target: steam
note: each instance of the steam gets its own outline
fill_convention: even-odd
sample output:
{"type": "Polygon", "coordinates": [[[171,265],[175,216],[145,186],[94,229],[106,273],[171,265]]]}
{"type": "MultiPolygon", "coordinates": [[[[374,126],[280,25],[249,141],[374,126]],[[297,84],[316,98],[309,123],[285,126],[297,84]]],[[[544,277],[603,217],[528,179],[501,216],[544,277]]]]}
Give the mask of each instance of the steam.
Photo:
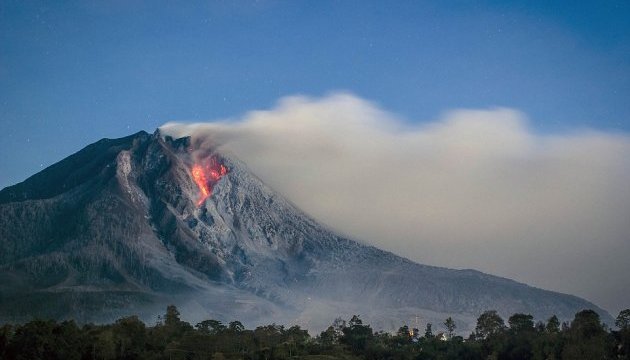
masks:
{"type": "Polygon", "coordinates": [[[189,136],[203,148],[216,147],[243,160],[253,172],[308,213],[342,233],[423,263],[459,268],[473,268],[522,281],[537,286],[582,296],[614,312],[628,305],[630,282],[630,193],[630,137],[626,134],[605,133],[586,129],[565,134],[541,135],[530,131],[524,114],[507,108],[451,111],[436,121],[415,125],[400,120],[369,102],[349,94],[335,94],[324,98],[291,97],[282,99],[273,110],[251,112],[238,119],[192,124],[170,123],[160,128],[163,133],[174,137],[189,136]]]}

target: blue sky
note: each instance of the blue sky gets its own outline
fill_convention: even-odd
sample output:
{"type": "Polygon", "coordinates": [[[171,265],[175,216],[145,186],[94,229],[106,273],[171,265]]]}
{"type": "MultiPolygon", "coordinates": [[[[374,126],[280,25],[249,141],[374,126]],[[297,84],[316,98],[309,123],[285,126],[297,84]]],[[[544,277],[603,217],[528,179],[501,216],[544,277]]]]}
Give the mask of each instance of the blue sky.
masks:
{"type": "Polygon", "coordinates": [[[100,138],[123,136],[143,129],[150,131],[168,121],[205,120],[237,116],[249,110],[271,108],[279,97],[297,94],[319,96],[342,89],[374,102],[410,122],[432,121],[451,108],[511,107],[527,113],[534,131],[546,133],[568,132],[583,128],[627,133],[630,128],[630,3],[621,1],[560,3],[551,1],[529,2],[358,1],[158,2],[122,1],[48,2],[8,0],[0,2],[0,127],[3,137],[0,143],[0,187],[16,183],[100,138]]]}

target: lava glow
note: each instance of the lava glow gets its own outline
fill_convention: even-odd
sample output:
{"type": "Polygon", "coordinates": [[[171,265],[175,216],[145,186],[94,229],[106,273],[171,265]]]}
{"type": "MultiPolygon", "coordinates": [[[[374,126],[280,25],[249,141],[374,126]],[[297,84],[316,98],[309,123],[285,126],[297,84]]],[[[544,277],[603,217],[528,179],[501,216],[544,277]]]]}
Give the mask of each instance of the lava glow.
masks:
{"type": "Polygon", "coordinates": [[[204,202],[212,193],[212,188],[220,179],[222,177],[227,174],[227,169],[224,165],[219,163],[215,158],[211,158],[203,164],[194,164],[191,170],[192,176],[200,191],[200,197],[197,203],[197,206],[201,206],[204,202]]]}

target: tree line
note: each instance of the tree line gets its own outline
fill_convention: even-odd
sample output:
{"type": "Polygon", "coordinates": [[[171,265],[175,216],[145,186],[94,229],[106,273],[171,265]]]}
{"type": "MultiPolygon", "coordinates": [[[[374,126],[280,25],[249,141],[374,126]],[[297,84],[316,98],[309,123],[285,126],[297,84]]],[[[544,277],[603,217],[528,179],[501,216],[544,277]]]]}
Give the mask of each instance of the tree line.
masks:
{"type": "Polygon", "coordinates": [[[615,322],[616,329],[611,329],[601,323],[599,315],[591,310],[584,310],[577,313],[571,322],[561,323],[555,315],[544,322],[534,322],[534,318],[527,314],[515,314],[509,317],[506,324],[496,311],[487,311],[480,315],[474,331],[466,338],[456,335],[457,325],[450,317],[443,322],[446,332],[434,334],[431,323],[422,331],[404,326],[395,333],[375,331],[357,315],[346,321],[339,319],[314,338],[298,326],[286,327],[274,324],[247,330],[240,321],[235,321],[225,324],[217,320],[205,320],[193,326],[182,320],[176,306],[170,305],[154,326],[148,326],[136,316],[124,317],[111,324],[100,325],[88,324],[80,326],[73,321],[34,320],[20,325],[5,324],[0,329],[0,359],[314,359],[541,359],[630,359],[630,309],[621,311],[615,322]]]}

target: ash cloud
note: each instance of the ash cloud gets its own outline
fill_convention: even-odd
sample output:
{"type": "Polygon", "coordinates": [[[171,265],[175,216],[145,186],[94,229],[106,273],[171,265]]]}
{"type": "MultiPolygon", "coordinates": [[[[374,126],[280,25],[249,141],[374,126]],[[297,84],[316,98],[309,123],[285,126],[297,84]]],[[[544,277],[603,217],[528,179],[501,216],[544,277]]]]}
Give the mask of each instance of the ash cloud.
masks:
{"type": "Polygon", "coordinates": [[[285,97],[271,110],[250,112],[240,118],[195,124],[169,123],[161,127],[162,133],[175,137],[190,136],[203,150],[214,146],[243,160],[255,174],[315,218],[342,233],[422,263],[455,268],[472,268],[552,290],[579,295],[608,309],[614,316],[620,309],[629,307],[630,267],[630,135],[584,129],[566,134],[540,135],[528,128],[526,115],[512,109],[458,110],[447,113],[437,120],[412,126],[372,103],[350,94],[340,93],[321,98],[285,97]]]}

